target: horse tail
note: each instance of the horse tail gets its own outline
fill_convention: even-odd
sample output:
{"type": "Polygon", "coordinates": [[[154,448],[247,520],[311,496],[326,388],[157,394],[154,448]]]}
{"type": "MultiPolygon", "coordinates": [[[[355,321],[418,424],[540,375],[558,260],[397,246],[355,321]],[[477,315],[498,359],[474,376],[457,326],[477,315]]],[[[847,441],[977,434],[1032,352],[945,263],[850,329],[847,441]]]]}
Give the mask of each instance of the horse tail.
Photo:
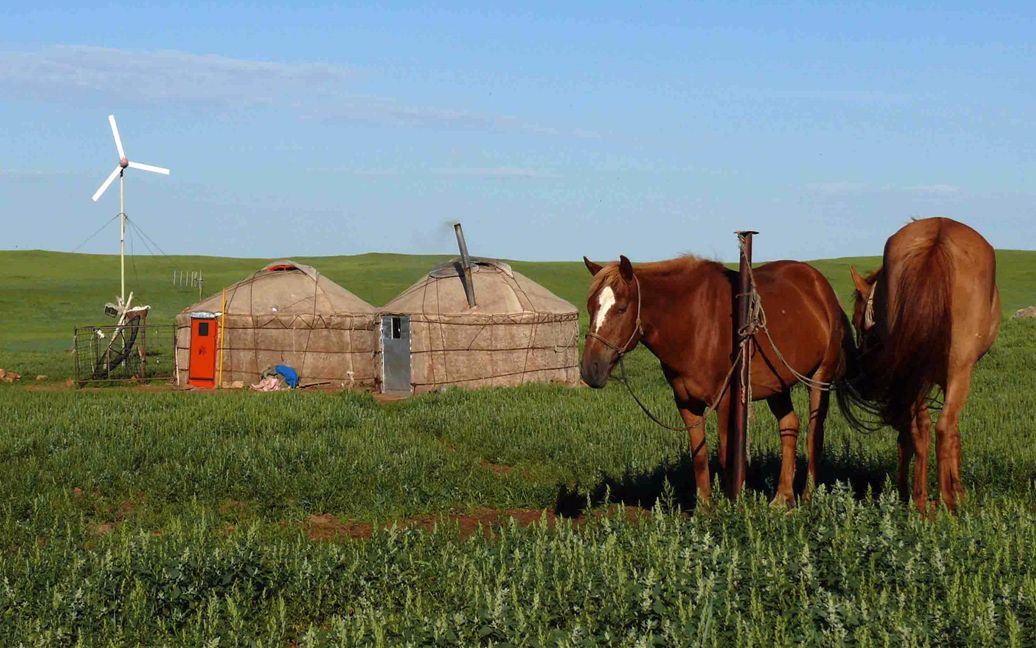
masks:
{"type": "Polygon", "coordinates": [[[948,360],[951,341],[951,296],[953,273],[952,262],[938,235],[930,245],[908,254],[901,264],[896,284],[888,287],[892,310],[886,313],[887,331],[875,361],[876,410],[885,424],[896,425],[909,420],[913,406],[928,395],[948,360]]]}

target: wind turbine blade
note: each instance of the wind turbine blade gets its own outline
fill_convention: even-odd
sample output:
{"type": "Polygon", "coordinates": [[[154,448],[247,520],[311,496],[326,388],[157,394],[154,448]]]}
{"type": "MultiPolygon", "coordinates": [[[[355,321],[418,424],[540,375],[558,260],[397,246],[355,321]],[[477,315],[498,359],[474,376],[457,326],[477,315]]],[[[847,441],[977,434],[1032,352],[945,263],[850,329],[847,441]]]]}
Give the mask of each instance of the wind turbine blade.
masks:
{"type": "Polygon", "coordinates": [[[116,166],[114,170],[102,184],[92,197],[92,200],[96,202],[100,197],[118,176],[121,170],[121,166],[116,166]]]}
{"type": "Polygon", "coordinates": [[[120,159],[125,158],[125,154],[118,129],[116,123],[114,115],[109,115],[109,120],[116,146],[120,159]]]}
{"type": "Polygon", "coordinates": [[[169,169],[131,161],[128,163],[128,167],[165,175],[169,175],[170,171],[169,169]]]}

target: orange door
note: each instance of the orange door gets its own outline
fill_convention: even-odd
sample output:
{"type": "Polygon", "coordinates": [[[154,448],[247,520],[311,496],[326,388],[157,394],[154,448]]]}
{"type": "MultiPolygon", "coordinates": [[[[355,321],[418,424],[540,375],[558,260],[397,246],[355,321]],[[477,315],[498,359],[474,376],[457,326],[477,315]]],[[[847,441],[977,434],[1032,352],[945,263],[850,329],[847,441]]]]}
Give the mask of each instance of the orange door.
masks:
{"type": "Polygon", "coordinates": [[[216,384],[217,348],[218,321],[214,318],[192,318],[189,369],[189,384],[203,388],[214,388],[216,384]]]}

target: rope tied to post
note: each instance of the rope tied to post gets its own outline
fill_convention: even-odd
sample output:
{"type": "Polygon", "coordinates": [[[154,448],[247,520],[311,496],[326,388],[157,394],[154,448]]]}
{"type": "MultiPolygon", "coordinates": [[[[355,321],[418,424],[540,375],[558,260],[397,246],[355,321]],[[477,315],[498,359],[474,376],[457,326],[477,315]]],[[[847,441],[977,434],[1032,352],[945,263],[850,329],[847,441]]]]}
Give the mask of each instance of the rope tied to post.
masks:
{"type": "MultiPolygon", "coordinates": [[[[797,371],[787,360],[775,342],[767,325],[767,317],[759,294],[757,289],[751,264],[747,264],[747,271],[749,279],[749,291],[744,295],[739,294],[738,296],[745,296],[749,299],[747,323],[738,331],[739,340],[753,339],[759,330],[764,333],[777,358],[796,380],[810,388],[815,388],[824,391],[833,391],[835,387],[834,382],[818,380],[797,371]]],[[[745,238],[739,234],[739,245],[742,255],[745,251],[745,238]]],[[[749,383],[748,387],[749,395],[751,387],[749,383]]]]}
{"type": "MultiPolygon", "coordinates": [[[[730,366],[715,397],[704,409],[698,421],[692,425],[674,426],[660,420],[636,393],[625,370],[624,357],[632,348],[637,335],[643,332],[641,322],[641,307],[642,299],[639,281],[634,277],[637,290],[637,310],[636,327],[624,345],[618,346],[590,331],[586,337],[596,339],[617,353],[620,374],[617,379],[626,389],[630,396],[650,420],[663,429],[688,432],[705,426],[709,414],[717,409],[721,400],[729,389],[735,372],[740,362],[743,371],[739,377],[740,399],[745,406],[746,420],[746,461],[751,462],[749,427],[751,418],[752,388],[750,371],[751,345],[756,342],[756,336],[762,331],[778,359],[795,379],[808,387],[828,391],[834,390],[834,383],[815,379],[798,371],[790,364],[774,341],[768,326],[766,313],[755,280],[751,264],[746,265],[749,282],[749,291],[735,293],[735,299],[748,298],[746,322],[737,330],[736,350],[730,366]]],[[[739,248],[742,255],[746,254],[746,236],[738,232],[739,248]]],[[[693,455],[698,449],[692,448],[693,455]]]]}

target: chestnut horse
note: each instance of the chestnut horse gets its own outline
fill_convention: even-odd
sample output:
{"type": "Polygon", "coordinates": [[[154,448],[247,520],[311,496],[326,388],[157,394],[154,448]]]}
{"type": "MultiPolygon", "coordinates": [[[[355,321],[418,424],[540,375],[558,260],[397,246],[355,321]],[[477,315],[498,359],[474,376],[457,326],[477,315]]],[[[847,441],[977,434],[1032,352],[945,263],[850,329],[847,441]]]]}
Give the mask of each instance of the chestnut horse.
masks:
{"type": "Polygon", "coordinates": [[[967,400],[974,366],[993,344],[1000,325],[1000,299],[995,280],[995,252],[988,242],[971,227],[947,218],[930,218],[911,222],[889,238],[885,246],[882,267],[865,278],[850,268],[857,293],[853,318],[860,344],[860,375],[851,379],[860,398],[899,432],[898,488],[902,499],[909,499],[908,469],[912,457],[916,455],[913,496],[918,509],[924,511],[928,503],[927,482],[931,419],[925,402],[934,385],[941,387],[946,398],[935,428],[940,498],[952,510],[964,493],[960,477],[960,452],[959,415],[967,400]]]}
{"type": "MultiPolygon", "coordinates": [[[[689,257],[635,266],[624,256],[617,262],[603,267],[583,258],[593,277],[588,300],[590,324],[581,362],[581,377],[591,387],[602,388],[620,357],[642,343],[658,358],[690,438],[698,495],[707,501],[710,495],[710,479],[703,417],[708,406],[718,399],[719,458],[725,470],[727,432],[732,423],[730,390],[725,382],[737,349],[733,318],[738,274],[715,262],[689,257]]],[[[796,371],[816,381],[837,382],[845,375],[850,353],[855,353],[849,323],[829,282],[812,266],[792,261],[777,261],[754,269],[755,284],[769,319],[767,327],[781,354],[796,371]]],[[[752,400],[766,400],[778,423],[782,450],[780,478],[774,503],[792,504],[794,500],[793,486],[800,421],[792,406],[791,393],[797,378],[776,355],[766,336],[757,336],[751,366],[752,400]]],[[[823,445],[824,421],[829,407],[830,393],[816,386],[811,389],[808,437],[808,474],[814,483],[823,445]]]]}

